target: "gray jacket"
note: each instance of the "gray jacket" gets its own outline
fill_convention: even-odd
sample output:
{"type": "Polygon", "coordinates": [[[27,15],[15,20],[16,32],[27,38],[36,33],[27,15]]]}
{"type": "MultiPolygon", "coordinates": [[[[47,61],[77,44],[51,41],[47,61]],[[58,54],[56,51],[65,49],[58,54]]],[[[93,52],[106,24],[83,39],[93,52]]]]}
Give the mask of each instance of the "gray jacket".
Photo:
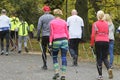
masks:
{"type": "Polygon", "coordinates": [[[110,24],[109,25],[109,39],[111,40],[115,40],[114,35],[114,33],[115,29],[113,23],[112,23],[110,24]]]}
{"type": "Polygon", "coordinates": [[[50,34],[50,27],[49,22],[54,19],[54,16],[48,13],[46,13],[40,17],[38,22],[38,26],[37,27],[38,33],[37,34],[39,38],[40,36],[40,32],[42,29],[42,36],[49,36],[50,34]]]}

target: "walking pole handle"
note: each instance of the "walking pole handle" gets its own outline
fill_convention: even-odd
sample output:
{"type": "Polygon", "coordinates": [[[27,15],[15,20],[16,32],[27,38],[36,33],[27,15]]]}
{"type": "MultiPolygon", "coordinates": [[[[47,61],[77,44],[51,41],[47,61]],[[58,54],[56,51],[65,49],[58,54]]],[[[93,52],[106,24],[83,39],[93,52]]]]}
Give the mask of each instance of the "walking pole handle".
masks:
{"type": "Polygon", "coordinates": [[[94,58],[96,58],[95,53],[93,47],[90,47],[91,50],[94,58]]]}

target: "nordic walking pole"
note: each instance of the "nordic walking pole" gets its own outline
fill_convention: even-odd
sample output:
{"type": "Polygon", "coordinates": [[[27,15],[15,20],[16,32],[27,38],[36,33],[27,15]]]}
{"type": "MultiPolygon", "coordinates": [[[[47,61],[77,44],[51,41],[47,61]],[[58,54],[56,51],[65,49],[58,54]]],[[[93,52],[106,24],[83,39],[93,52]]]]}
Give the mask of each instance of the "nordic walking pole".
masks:
{"type": "MultiPolygon", "coordinates": [[[[90,47],[94,58],[96,61],[96,57],[95,54],[94,49],[90,47]]],[[[98,64],[96,63],[97,66],[99,71],[100,71],[100,68],[98,64]]]]}
{"type": "Polygon", "coordinates": [[[90,48],[92,52],[92,54],[94,58],[95,60],[96,58],[93,48],[90,47],[90,48]]]}
{"type": "Polygon", "coordinates": [[[52,58],[53,55],[52,54],[52,47],[48,46],[48,52],[52,58]]]}
{"type": "Polygon", "coordinates": [[[15,46],[16,44],[15,48],[17,52],[18,46],[18,39],[16,35],[17,35],[19,34],[16,34],[16,30],[15,32],[15,46]]]}
{"type": "Polygon", "coordinates": [[[40,47],[43,57],[43,59],[46,63],[45,54],[43,53],[43,49],[41,43],[39,42],[40,47]]]}
{"type": "MultiPolygon", "coordinates": [[[[13,42],[13,46],[16,47],[17,47],[14,41],[12,40],[11,35],[9,35],[11,46],[13,42]],[[11,42],[12,42],[12,43],[11,44],[11,42]]],[[[17,52],[16,48],[15,51],[17,52]]]]}
{"type": "Polygon", "coordinates": [[[33,48],[29,37],[28,36],[28,40],[30,44],[32,51],[33,53],[33,48]]]}
{"type": "Polygon", "coordinates": [[[86,49],[85,48],[84,43],[82,43],[82,46],[85,52],[88,59],[89,61],[89,57],[86,49]]]}
{"type": "MultiPolygon", "coordinates": [[[[74,80],[78,80],[78,75],[77,77],[78,70],[74,67],[76,66],[73,66],[76,74],[76,79],[74,80]]],[[[69,50],[68,49],[68,53],[71,61],[72,61],[72,57],[69,50]]]]}

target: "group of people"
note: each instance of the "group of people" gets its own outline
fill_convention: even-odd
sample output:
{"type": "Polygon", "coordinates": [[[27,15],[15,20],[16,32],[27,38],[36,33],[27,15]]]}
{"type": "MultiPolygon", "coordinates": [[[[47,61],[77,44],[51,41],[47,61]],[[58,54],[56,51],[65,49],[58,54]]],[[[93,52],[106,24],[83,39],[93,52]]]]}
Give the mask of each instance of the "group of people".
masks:
{"type": "MultiPolygon", "coordinates": [[[[42,54],[43,64],[42,69],[47,70],[47,54],[46,56],[47,50],[51,50],[49,51],[53,59],[53,65],[55,73],[53,77],[53,80],[55,80],[60,77],[58,58],[58,54],[60,50],[61,54],[61,59],[62,65],[61,70],[62,72],[60,80],[65,80],[67,64],[67,60],[66,56],[69,49],[73,62],[72,61],[72,66],[78,66],[78,56],[79,52],[78,51],[79,43],[84,36],[84,23],[83,19],[79,16],[77,14],[77,10],[73,9],[71,12],[71,16],[67,18],[67,21],[61,18],[63,14],[62,10],[58,9],[54,9],[53,12],[54,15],[50,14],[51,10],[50,11],[50,7],[45,5],[43,8],[44,14],[41,16],[40,17],[38,21],[37,32],[37,41],[40,42],[41,42],[42,48],[42,54]],[[41,32],[42,30],[42,36],[40,36],[41,32]]],[[[95,52],[96,56],[97,68],[99,75],[97,79],[99,80],[103,80],[102,71],[102,63],[103,61],[108,71],[109,77],[111,80],[113,77],[112,69],[114,56],[113,54],[114,44],[114,26],[112,22],[112,20],[109,14],[103,14],[105,13],[101,10],[97,12],[97,19],[98,19],[92,26],[91,41],[90,45],[92,49],[95,43],[95,52]],[[110,63],[108,60],[108,50],[110,54],[110,63]]],[[[1,49],[1,55],[4,54],[8,55],[9,49],[9,39],[10,41],[11,42],[13,42],[12,38],[16,38],[15,39],[16,42],[18,37],[18,42],[15,43],[11,43],[12,45],[15,50],[17,43],[18,43],[18,53],[21,53],[22,49],[22,40],[24,40],[25,51],[28,52],[27,44],[28,28],[28,23],[21,18],[19,22],[19,19],[13,16],[14,17],[10,18],[7,16],[6,15],[6,10],[3,9],[1,12],[0,21],[0,29],[1,49]],[[4,51],[4,47],[3,43],[4,37],[6,40],[6,54],[4,51]],[[16,22],[14,21],[16,18],[16,22]],[[14,27],[13,25],[14,23],[14,27]],[[10,29],[10,33],[9,31],[10,29]]],[[[33,25],[31,25],[33,31],[33,25]]],[[[33,35],[31,32],[30,35],[33,35]]]]}
{"type": "Polygon", "coordinates": [[[73,15],[67,19],[67,22],[61,18],[63,14],[61,9],[56,9],[53,11],[54,17],[51,13],[50,15],[50,11],[51,11],[49,6],[44,6],[43,8],[44,14],[39,18],[38,25],[37,30],[38,28],[38,41],[40,41],[40,32],[42,29],[42,40],[41,42],[43,51],[42,55],[43,63],[42,69],[47,70],[47,58],[46,53],[47,47],[52,48],[52,52],[53,64],[55,72],[54,77],[53,75],[53,80],[55,80],[60,77],[59,71],[60,67],[59,69],[58,57],[59,49],[61,52],[61,59],[62,65],[61,69],[62,73],[61,76],[61,80],[65,80],[66,69],[67,65],[67,61],[66,56],[69,49],[71,54],[71,55],[73,59],[73,63],[72,66],[78,66],[78,46],[80,41],[83,36],[82,37],[83,32],[82,31],[84,27],[84,23],[82,18],[77,15],[77,12],[74,8],[71,13],[73,15]]]}
{"type": "MultiPolygon", "coordinates": [[[[79,43],[84,36],[84,23],[83,19],[79,16],[77,14],[77,10],[73,9],[71,12],[71,16],[67,18],[67,21],[63,20],[61,17],[63,14],[61,10],[59,9],[54,9],[53,14],[55,15],[50,14],[50,7],[48,6],[44,6],[43,8],[44,14],[39,18],[38,25],[37,30],[38,28],[38,41],[40,41],[40,32],[42,28],[42,37],[41,42],[43,51],[42,54],[43,64],[42,69],[47,70],[47,58],[46,53],[47,47],[52,48],[52,52],[53,64],[55,72],[54,77],[53,75],[53,80],[55,80],[60,77],[59,70],[58,55],[60,49],[61,54],[61,58],[62,66],[61,70],[62,72],[61,76],[61,80],[65,80],[65,76],[66,72],[67,62],[66,55],[69,49],[69,51],[73,60],[72,66],[78,66],[78,49],[79,43]]],[[[113,78],[112,67],[113,69],[114,52],[113,54],[114,46],[114,30],[115,32],[114,26],[112,22],[112,20],[109,14],[103,14],[105,13],[101,10],[97,12],[97,19],[98,19],[94,24],[93,22],[91,37],[91,41],[90,45],[92,49],[95,43],[95,52],[96,56],[97,68],[99,75],[97,78],[99,80],[103,80],[102,71],[102,63],[103,61],[108,71],[109,77],[111,79],[113,78]],[[110,53],[110,63],[108,60],[108,53],[110,53]]]]}
{"type": "Polygon", "coordinates": [[[29,37],[33,37],[32,30],[33,32],[34,26],[35,25],[31,24],[30,27],[27,22],[21,17],[20,18],[16,17],[16,15],[14,12],[10,18],[6,15],[7,13],[8,12],[4,9],[2,9],[0,19],[0,33],[1,49],[1,55],[6,54],[4,55],[8,55],[9,53],[9,45],[11,44],[12,47],[11,50],[12,51],[16,49],[18,52],[19,53],[21,53],[22,49],[22,42],[24,39],[24,43],[25,51],[28,52],[27,43],[28,37],[28,33],[31,33],[31,36],[29,37]],[[4,37],[6,40],[6,51],[4,48],[4,37]]]}
{"type": "Polygon", "coordinates": [[[103,14],[105,13],[101,10],[97,12],[97,19],[98,19],[97,21],[93,23],[92,27],[91,40],[91,47],[95,46],[94,45],[95,42],[96,59],[97,65],[96,63],[98,72],[99,73],[98,80],[103,80],[102,71],[102,63],[103,61],[108,71],[109,77],[111,80],[113,77],[112,69],[113,65],[114,53],[113,54],[114,46],[114,39],[115,41],[114,36],[114,30],[115,32],[114,26],[112,22],[112,20],[109,14],[103,14]],[[108,60],[108,51],[110,54],[110,63],[108,60]]]}

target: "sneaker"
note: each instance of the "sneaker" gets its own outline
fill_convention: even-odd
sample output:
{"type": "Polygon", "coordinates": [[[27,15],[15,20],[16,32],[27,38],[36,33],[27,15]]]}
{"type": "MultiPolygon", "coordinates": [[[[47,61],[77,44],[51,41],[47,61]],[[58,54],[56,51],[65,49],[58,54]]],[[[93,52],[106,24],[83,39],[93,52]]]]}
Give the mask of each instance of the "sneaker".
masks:
{"type": "Polygon", "coordinates": [[[25,51],[28,52],[29,52],[27,47],[25,47],[25,51]]]}
{"type": "Polygon", "coordinates": [[[65,80],[65,76],[61,76],[61,79],[59,80],[65,80]]]}
{"type": "Polygon", "coordinates": [[[4,50],[2,50],[1,53],[2,56],[4,54],[4,50]]]}
{"type": "Polygon", "coordinates": [[[6,52],[5,55],[8,56],[8,52],[6,52]]]}
{"type": "Polygon", "coordinates": [[[18,51],[19,55],[21,52],[22,51],[18,51]]]}
{"type": "Polygon", "coordinates": [[[59,78],[59,76],[60,78],[59,73],[57,73],[53,76],[53,80],[55,80],[59,78]]]}
{"type": "Polygon", "coordinates": [[[110,66],[111,69],[115,68],[112,66],[114,65],[110,66]]]}
{"type": "Polygon", "coordinates": [[[99,75],[97,78],[97,80],[103,80],[103,76],[99,75]]]}
{"type": "Polygon", "coordinates": [[[47,70],[47,66],[42,66],[43,71],[44,70],[47,70]]]}
{"type": "Polygon", "coordinates": [[[114,78],[113,77],[112,69],[110,69],[108,70],[109,78],[110,79],[114,78]]]}

